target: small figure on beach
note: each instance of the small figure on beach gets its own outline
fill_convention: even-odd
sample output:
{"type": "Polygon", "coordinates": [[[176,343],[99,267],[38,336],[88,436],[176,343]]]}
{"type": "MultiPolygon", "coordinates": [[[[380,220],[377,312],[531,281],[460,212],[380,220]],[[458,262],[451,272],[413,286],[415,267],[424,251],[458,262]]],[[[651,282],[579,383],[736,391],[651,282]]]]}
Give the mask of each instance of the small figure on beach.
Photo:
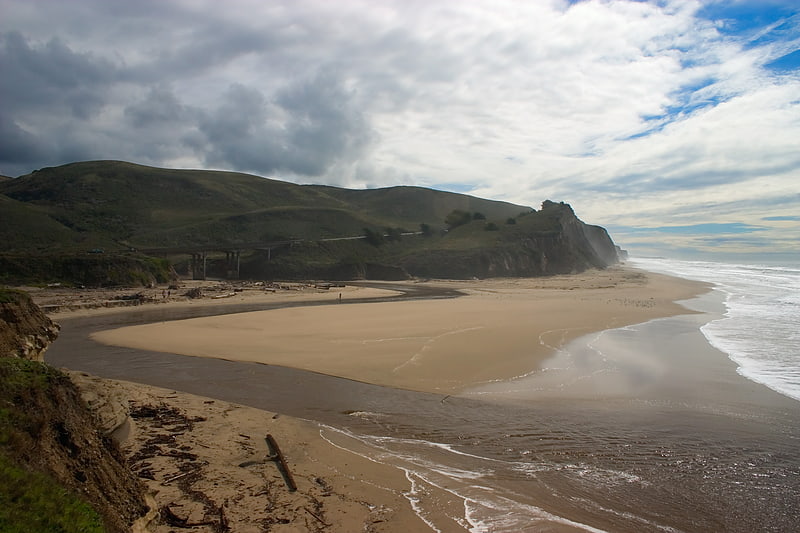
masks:
{"type": "Polygon", "coordinates": [[[338,300],[340,304],[342,300],[342,293],[340,292],[338,296],[338,300]]]}

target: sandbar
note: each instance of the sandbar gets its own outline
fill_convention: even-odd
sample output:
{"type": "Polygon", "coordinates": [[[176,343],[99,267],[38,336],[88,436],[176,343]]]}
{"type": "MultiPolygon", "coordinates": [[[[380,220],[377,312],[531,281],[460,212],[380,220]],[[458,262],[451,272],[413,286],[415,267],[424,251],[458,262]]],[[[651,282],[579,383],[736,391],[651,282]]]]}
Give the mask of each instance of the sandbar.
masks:
{"type": "Polygon", "coordinates": [[[91,337],[102,344],[163,352],[293,367],[385,386],[454,395],[465,388],[489,382],[506,380],[535,371],[559,346],[586,333],[619,327],[691,311],[676,303],[709,290],[706,284],[619,266],[572,275],[543,278],[452,281],[427,281],[432,285],[458,289],[466,295],[458,298],[367,303],[338,303],[338,294],[328,306],[299,307],[151,323],[96,332],[91,337]]]}

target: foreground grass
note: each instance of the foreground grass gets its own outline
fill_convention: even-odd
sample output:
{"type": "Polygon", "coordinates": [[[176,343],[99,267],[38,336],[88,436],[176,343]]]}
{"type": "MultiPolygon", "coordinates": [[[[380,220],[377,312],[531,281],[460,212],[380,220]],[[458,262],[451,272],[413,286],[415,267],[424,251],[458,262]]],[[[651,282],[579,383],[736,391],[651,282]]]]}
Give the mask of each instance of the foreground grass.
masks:
{"type": "Polygon", "coordinates": [[[14,458],[23,454],[19,448],[27,446],[41,428],[42,421],[36,408],[34,398],[47,393],[61,375],[57,370],[38,362],[7,357],[0,357],[0,532],[7,533],[51,532],[56,533],[99,533],[104,531],[101,518],[87,502],[44,473],[32,471],[14,458]]]}
{"type": "Polygon", "coordinates": [[[41,532],[64,533],[102,533],[104,529],[100,517],[88,504],[57,484],[52,478],[37,472],[31,472],[17,465],[0,451],[0,530],[4,533],[22,533],[41,532]]]}

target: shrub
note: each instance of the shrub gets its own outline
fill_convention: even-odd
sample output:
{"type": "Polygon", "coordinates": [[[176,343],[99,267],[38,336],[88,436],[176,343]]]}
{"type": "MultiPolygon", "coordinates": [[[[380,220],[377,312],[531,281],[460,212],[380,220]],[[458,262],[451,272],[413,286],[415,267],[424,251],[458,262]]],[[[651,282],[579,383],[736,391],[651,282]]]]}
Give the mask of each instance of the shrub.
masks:
{"type": "Polygon", "coordinates": [[[451,212],[445,219],[445,222],[449,229],[452,229],[459,226],[466,224],[472,220],[472,215],[468,212],[462,210],[456,209],[451,212]]]}

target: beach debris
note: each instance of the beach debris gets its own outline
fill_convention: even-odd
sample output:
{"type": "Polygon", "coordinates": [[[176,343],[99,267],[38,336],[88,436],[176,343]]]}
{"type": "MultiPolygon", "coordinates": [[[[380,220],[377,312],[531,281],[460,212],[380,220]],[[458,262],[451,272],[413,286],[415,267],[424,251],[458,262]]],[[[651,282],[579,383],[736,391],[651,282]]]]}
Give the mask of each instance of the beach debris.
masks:
{"type": "Polygon", "coordinates": [[[187,291],[184,295],[185,296],[191,299],[203,298],[203,291],[198,286],[187,291]]]}
{"type": "Polygon", "coordinates": [[[237,294],[234,292],[228,292],[230,293],[226,293],[218,295],[213,296],[212,299],[218,299],[229,298],[234,296],[237,294]]]}
{"type": "Polygon", "coordinates": [[[306,507],[305,506],[302,508],[325,527],[330,527],[331,524],[330,524],[326,522],[319,516],[306,507]]]}
{"type": "Polygon", "coordinates": [[[219,507],[219,521],[215,520],[207,520],[196,522],[190,522],[188,518],[183,518],[177,515],[171,508],[172,503],[160,509],[161,518],[170,526],[185,529],[189,529],[201,526],[216,526],[217,531],[229,531],[229,525],[222,506],[219,507]]]}
{"type": "Polygon", "coordinates": [[[198,472],[202,467],[202,465],[199,465],[193,469],[177,474],[165,479],[161,484],[165,486],[173,482],[191,474],[198,472]]]}
{"type": "Polygon", "coordinates": [[[289,490],[293,492],[297,490],[297,487],[283,455],[275,439],[271,434],[267,434],[265,439],[267,443],[270,453],[267,458],[268,460],[272,460],[277,463],[287,485],[289,490]]]}

